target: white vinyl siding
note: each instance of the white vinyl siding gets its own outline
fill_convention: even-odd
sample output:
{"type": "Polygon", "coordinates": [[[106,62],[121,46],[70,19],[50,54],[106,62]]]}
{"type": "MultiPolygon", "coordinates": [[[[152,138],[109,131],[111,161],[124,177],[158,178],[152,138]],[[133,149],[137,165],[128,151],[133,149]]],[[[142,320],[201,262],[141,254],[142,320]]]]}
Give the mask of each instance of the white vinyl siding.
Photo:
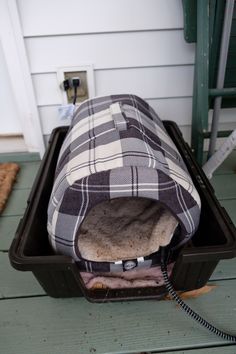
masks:
{"type": "MultiPolygon", "coordinates": [[[[131,93],[139,95],[150,103],[162,119],[173,120],[180,126],[185,138],[189,141],[190,136],[194,57],[195,46],[184,41],[183,24],[182,1],[178,0],[81,0],[17,0],[18,7],[27,54],[43,131],[44,135],[48,136],[53,128],[60,125],[69,124],[68,121],[60,121],[57,114],[58,107],[62,102],[62,97],[57,79],[57,69],[63,67],[78,66],[88,64],[92,64],[94,68],[95,88],[95,96],[120,93],[131,93]]],[[[226,115],[224,122],[231,122],[233,113],[226,115]]]]}
{"type": "Polygon", "coordinates": [[[116,32],[138,31],[143,31],[157,29],[165,29],[182,28],[182,13],[181,0],[98,0],[49,0],[18,0],[19,7],[21,15],[23,31],[24,36],[29,37],[33,36],[64,35],[74,34],[116,32]]]}

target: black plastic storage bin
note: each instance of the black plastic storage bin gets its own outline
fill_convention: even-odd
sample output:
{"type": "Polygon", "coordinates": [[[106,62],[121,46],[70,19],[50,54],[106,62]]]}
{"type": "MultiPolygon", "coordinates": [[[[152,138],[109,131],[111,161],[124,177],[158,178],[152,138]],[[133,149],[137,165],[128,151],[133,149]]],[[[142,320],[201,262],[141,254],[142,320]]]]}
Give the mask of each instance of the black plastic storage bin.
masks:
{"type": "MultiPolygon", "coordinates": [[[[24,271],[32,271],[35,276],[48,295],[55,297],[73,297],[84,296],[89,300],[95,302],[158,298],[165,293],[165,287],[153,288],[146,288],[107,290],[101,289],[87,290],[82,281],[76,264],[72,258],[66,256],[54,255],[48,241],[47,226],[47,208],[54,178],[54,173],[60,149],[69,127],[61,127],[53,130],[47,151],[42,162],[27,203],[27,207],[24,216],[20,222],[9,252],[10,261],[14,268],[24,271]]],[[[189,146],[184,142],[180,130],[174,122],[164,120],[164,125],[180,152],[186,164],[201,198],[202,204],[202,209],[199,229],[192,239],[181,251],[175,264],[171,279],[176,290],[189,290],[199,288],[206,284],[220,259],[232,258],[236,256],[236,230],[225,209],[221,207],[214,194],[214,190],[201,169],[195,161],[189,146]]]]}

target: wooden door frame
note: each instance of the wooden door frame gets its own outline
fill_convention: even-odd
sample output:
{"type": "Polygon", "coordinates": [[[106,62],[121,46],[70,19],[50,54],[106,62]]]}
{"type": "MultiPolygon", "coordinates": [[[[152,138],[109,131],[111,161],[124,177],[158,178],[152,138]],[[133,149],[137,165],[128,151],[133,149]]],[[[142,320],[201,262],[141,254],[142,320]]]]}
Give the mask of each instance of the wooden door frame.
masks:
{"type": "Polygon", "coordinates": [[[35,97],[33,85],[28,62],[18,9],[16,0],[0,0],[0,37],[10,79],[13,92],[13,97],[12,101],[16,106],[18,112],[21,125],[26,146],[29,152],[38,152],[42,158],[45,150],[45,147],[41,125],[35,97]]]}

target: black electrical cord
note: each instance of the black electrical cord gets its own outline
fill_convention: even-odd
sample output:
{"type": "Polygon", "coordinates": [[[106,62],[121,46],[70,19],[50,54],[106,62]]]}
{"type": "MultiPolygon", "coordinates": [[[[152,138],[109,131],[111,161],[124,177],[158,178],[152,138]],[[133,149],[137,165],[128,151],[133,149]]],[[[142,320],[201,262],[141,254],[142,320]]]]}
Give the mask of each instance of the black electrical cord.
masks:
{"type": "Polygon", "coordinates": [[[73,105],[77,104],[76,103],[77,97],[77,86],[74,86],[74,92],[73,105]]]}
{"type": "Polygon", "coordinates": [[[228,334],[218,329],[212,325],[204,319],[189,307],[178,295],[174,289],[172,284],[169,279],[167,269],[167,267],[164,254],[164,249],[162,249],[161,269],[165,284],[167,290],[170,295],[186,313],[196,321],[206,328],[211,332],[225,340],[236,342],[236,336],[228,334]]]}

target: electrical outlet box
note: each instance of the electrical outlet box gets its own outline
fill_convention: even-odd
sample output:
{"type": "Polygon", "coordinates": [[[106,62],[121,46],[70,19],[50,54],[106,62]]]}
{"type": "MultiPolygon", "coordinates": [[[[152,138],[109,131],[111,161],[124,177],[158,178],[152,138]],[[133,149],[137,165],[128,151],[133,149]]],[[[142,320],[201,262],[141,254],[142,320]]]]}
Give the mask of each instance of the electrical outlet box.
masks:
{"type": "MultiPolygon", "coordinates": [[[[77,103],[83,102],[85,100],[89,98],[88,88],[87,79],[87,72],[85,71],[80,71],[76,72],[65,72],[64,75],[64,79],[66,79],[75,77],[79,77],[80,79],[80,85],[77,90],[77,103]]],[[[75,89],[71,88],[70,89],[66,91],[68,103],[73,103],[74,95],[74,90],[75,89]]]]}
{"type": "Polygon", "coordinates": [[[87,99],[95,96],[94,75],[93,67],[90,63],[90,65],[84,65],[73,67],[63,67],[58,69],[57,74],[58,79],[58,83],[61,89],[62,97],[62,103],[64,104],[73,103],[74,93],[73,87],[66,92],[63,87],[62,83],[66,79],[74,77],[79,77],[81,81],[80,85],[77,90],[77,99],[76,104],[79,104],[87,99]]]}

